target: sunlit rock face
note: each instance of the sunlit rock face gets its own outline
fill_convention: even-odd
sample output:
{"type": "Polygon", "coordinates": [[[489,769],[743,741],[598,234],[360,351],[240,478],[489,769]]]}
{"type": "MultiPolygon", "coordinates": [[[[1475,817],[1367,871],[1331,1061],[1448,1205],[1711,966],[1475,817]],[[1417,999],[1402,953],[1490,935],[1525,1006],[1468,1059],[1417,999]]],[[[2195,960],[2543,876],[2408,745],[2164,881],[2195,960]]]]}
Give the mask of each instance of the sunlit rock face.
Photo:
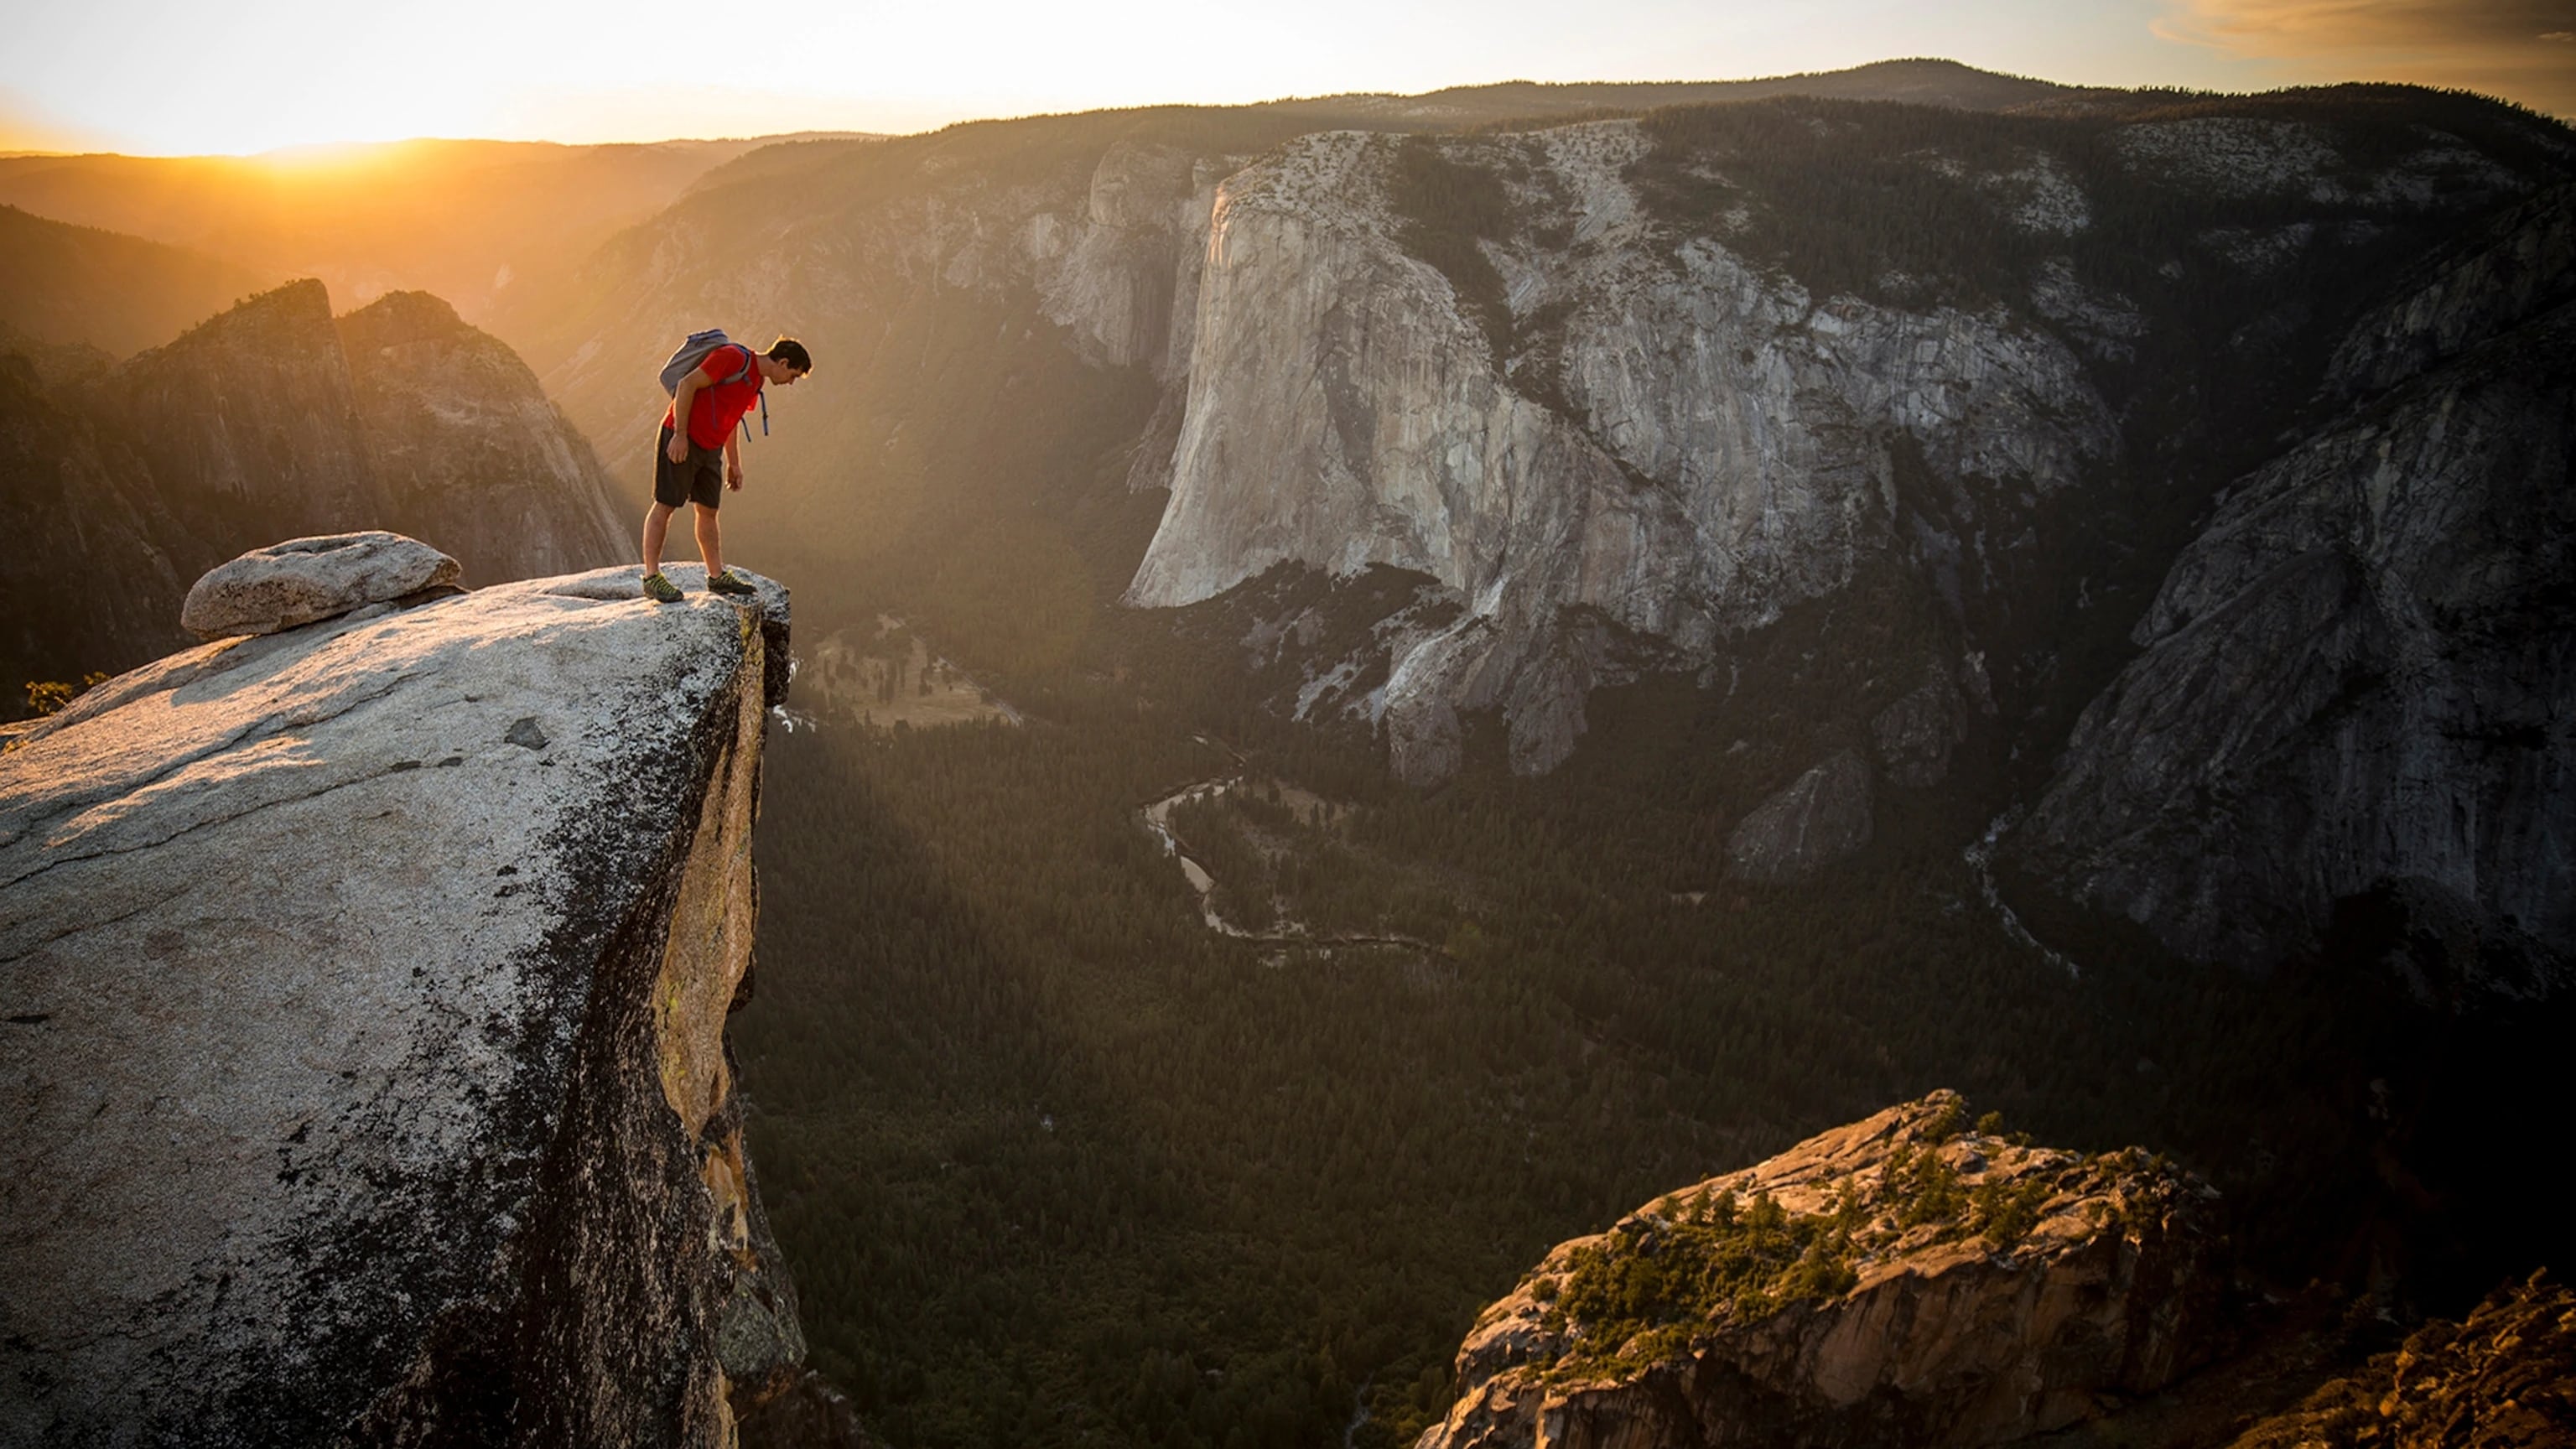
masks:
{"type": "Polygon", "coordinates": [[[642,601],[633,568],[490,588],[405,609],[379,603],[327,621],[182,652],[101,686],[0,753],[0,1008],[11,1067],[0,1089],[13,1127],[0,1182],[0,1444],[284,1445],[354,1442],[726,1446],[734,1414],[792,1380],[802,1349],[793,1301],[752,1185],[722,1029],[748,969],[756,900],[750,853],[766,707],[784,689],[787,598],[774,584],[743,608],[697,590],[679,607],[642,601]]]}
{"type": "Polygon", "coordinates": [[[2210,1353],[2227,1269],[2215,1192],[2136,1150],[2087,1156],[1964,1128],[1960,1099],[1942,1091],[1820,1135],[1756,1166],[1665,1195],[1599,1235],[1561,1243],[1474,1324],[1456,1358],[1460,1398],[1416,1449],[1694,1449],[1711,1444],[1971,1446],[2007,1442],[2091,1419],[2111,1397],[2151,1393],[2210,1353]],[[1693,1271],[1740,1279],[1713,1291],[1693,1271]]]}
{"type": "Polygon", "coordinates": [[[2576,1293],[2542,1270],[2521,1283],[2500,1286],[2458,1323],[2434,1318],[2408,1336],[2402,1345],[2320,1386],[2298,1405],[2240,1428],[2229,1449],[2299,1449],[2310,1445],[2373,1441],[2403,1449],[2501,1449],[2576,1441],[2576,1406],[2567,1390],[2576,1380],[2576,1293]]]}
{"type": "Polygon", "coordinates": [[[1210,182],[1204,164],[1179,147],[1119,142],[1106,149],[1093,171],[1079,213],[1071,219],[1043,210],[1027,220],[1024,247],[1047,317],[1070,329],[1086,356],[1110,367],[1142,363],[1164,374],[1187,367],[1189,335],[1175,324],[1173,298],[1195,292],[1175,287],[1176,276],[1186,272],[1205,229],[1210,182]]]}
{"type": "Polygon", "coordinates": [[[2133,638],[2144,652],[2083,715],[2057,776],[2012,847],[2072,895],[2138,920],[2187,955],[2259,966],[2315,947],[2341,908],[2374,893],[2467,965],[2453,985],[2535,996],[2566,986],[2576,919],[2576,492],[2576,192],[2557,191],[2430,264],[2343,341],[2328,382],[2346,408],[2333,424],[2237,484],[2172,569],[2133,638]]]}
{"type": "Polygon", "coordinates": [[[1562,761],[1583,729],[1583,698],[1623,669],[1593,624],[1654,644],[1673,662],[1706,661],[1720,638],[1847,583],[1862,553],[1888,544],[1897,510],[1895,449],[2006,509],[1991,531],[2019,531],[2010,511],[2078,482],[2112,437],[2105,407],[2063,341],[2004,316],[1820,300],[1702,236],[1680,241],[1650,225],[1624,174],[1646,145],[1633,123],[1611,122],[1457,146],[1477,161],[1516,164],[1531,214],[1509,245],[1488,245],[1514,317],[1545,329],[1542,342],[1502,359],[1440,271],[1404,250],[1385,190],[1398,138],[1350,132],[1310,137],[1226,180],[1217,195],[1200,286],[1188,395],[1165,517],[1126,597],[1131,604],[1170,607],[1213,597],[1284,561],[1348,575],[1380,563],[1430,574],[1466,605],[1455,623],[1394,663],[1380,709],[1400,771],[1426,779],[1456,768],[1459,710],[1501,709],[1515,768],[1542,771],[1562,761]]]}

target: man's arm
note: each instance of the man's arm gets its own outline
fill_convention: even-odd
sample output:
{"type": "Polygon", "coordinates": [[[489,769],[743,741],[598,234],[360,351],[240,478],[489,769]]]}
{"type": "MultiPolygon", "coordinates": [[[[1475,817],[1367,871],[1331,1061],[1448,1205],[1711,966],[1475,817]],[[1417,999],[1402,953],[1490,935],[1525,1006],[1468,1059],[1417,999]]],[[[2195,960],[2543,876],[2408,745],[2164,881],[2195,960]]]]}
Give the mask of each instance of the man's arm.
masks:
{"type": "Polygon", "coordinates": [[[739,455],[740,434],[738,430],[729,430],[724,447],[727,469],[727,483],[730,490],[739,491],[744,480],[739,455]]]}
{"type": "Polygon", "coordinates": [[[674,432],[667,453],[674,463],[688,462],[690,445],[689,426],[694,400],[697,394],[709,381],[702,367],[693,370],[682,378],[675,392],[673,407],[674,432]]]}

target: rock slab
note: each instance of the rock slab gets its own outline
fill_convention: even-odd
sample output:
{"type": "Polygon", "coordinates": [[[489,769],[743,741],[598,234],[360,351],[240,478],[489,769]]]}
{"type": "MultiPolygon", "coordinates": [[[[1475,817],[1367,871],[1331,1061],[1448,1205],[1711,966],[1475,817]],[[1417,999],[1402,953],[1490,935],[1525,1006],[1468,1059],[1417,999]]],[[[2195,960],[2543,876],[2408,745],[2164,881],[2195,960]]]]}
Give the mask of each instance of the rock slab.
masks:
{"type": "Polygon", "coordinates": [[[702,593],[669,608],[640,599],[631,568],[509,585],[184,652],[101,685],[0,753],[0,1100],[13,1127],[0,1175],[0,1445],[425,1443],[726,1446],[737,1412],[794,1380],[802,1348],[793,1295],[761,1214],[722,1030],[748,967],[756,900],[750,853],[765,716],[784,678],[786,592],[772,583],[741,607],[702,593]]]}
{"type": "Polygon", "coordinates": [[[386,531],[371,531],[295,539],[248,552],[202,575],[190,590],[182,609],[182,626],[204,639],[272,634],[456,582],[461,571],[457,561],[423,542],[386,531]]]}

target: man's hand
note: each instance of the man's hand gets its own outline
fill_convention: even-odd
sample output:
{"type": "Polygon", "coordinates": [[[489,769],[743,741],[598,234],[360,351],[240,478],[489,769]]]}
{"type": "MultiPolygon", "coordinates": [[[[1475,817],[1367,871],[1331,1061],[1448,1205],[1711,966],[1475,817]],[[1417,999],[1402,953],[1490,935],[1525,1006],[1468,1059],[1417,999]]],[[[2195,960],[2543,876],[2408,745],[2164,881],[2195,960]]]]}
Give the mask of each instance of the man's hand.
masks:
{"type": "Polygon", "coordinates": [[[743,485],[743,471],[738,457],[730,457],[727,462],[726,477],[728,491],[740,491],[743,485]]]}
{"type": "Polygon", "coordinates": [[[683,464],[688,461],[690,448],[689,440],[684,432],[674,432],[666,452],[671,461],[676,464],[683,464]]]}

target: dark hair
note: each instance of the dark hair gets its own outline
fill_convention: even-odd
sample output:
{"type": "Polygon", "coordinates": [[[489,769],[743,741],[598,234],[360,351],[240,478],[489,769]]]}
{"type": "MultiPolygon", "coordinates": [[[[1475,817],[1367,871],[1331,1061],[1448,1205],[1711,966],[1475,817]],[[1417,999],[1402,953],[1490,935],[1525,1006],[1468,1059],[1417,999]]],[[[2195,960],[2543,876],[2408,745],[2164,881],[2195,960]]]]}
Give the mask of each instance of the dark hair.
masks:
{"type": "Polygon", "coordinates": [[[812,369],[812,360],[807,348],[798,340],[782,336],[775,341],[767,351],[767,357],[797,369],[801,373],[810,373],[812,369]]]}

